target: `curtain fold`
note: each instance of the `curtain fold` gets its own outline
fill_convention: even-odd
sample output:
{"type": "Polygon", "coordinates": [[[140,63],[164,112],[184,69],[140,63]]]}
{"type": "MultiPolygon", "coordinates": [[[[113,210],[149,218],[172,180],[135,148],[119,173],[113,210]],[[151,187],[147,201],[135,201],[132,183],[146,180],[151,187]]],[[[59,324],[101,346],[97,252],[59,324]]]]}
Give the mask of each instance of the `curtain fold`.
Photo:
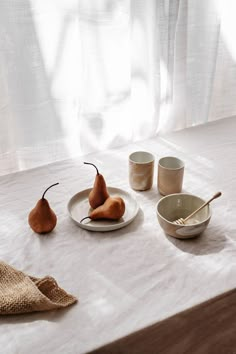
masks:
{"type": "Polygon", "coordinates": [[[234,93],[236,88],[236,47],[234,38],[236,28],[233,16],[236,5],[232,0],[225,2],[221,0],[145,0],[63,0],[57,1],[47,0],[1,0],[0,5],[0,155],[1,166],[17,170],[35,166],[71,156],[89,153],[99,149],[109,148],[213,120],[236,115],[236,102],[234,93]]]}

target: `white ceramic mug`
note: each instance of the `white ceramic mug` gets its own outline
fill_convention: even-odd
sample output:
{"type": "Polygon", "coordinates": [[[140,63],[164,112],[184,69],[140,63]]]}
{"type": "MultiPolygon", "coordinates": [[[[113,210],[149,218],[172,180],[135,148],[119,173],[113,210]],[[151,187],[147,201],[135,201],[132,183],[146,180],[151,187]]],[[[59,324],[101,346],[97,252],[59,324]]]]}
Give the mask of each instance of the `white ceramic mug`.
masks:
{"type": "Polygon", "coordinates": [[[154,167],[155,156],[150,153],[145,151],[137,151],[130,154],[129,159],[129,181],[131,188],[135,190],[142,191],[147,190],[151,188],[153,183],[154,167]]]}
{"type": "Polygon", "coordinates": [[[184,162],[178,158],[176,157],[168,156],[160,159],[158,165],[158,189],[161,195],[167,195],[176,193],[180,193],[182,190],[183,179],[184,173],[184,162]]]}

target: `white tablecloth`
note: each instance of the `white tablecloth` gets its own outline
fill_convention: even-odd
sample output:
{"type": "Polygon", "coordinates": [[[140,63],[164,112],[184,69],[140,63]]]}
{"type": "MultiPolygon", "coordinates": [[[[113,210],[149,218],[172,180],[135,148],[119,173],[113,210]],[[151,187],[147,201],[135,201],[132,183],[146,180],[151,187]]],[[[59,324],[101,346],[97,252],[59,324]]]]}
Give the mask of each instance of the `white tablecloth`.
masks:
{"type": "Polygon", "coordinates": [[[64,289],[78,297],[80,302],[69,309],[43,313],[5,317],[0,317],[0,351],[5,354],[48,353],[85,353],[182,311],[235,287],[236,283],[236,229],[235,222],[236,200],[236,118],[230,118],[178,132],[165,137],[159,137],[116,149],[98,153],[81,158],[64,161],[19,173],[6,175],[0,178],[0,258],[14,267],[37,277],[52,275],[64,289]],[[159,158],[168,155],[177,156],[185,161],[184,191],[195,194],[206,199],[210,197],[217,191],[222,191],[222,197],[212,202],[212,219],[205,233],[197,239],[182,241],[165,235],[157,222],[155,206],[160,197],[157,188],[157,162],[159,158]],[[91,232],[80,229],[69,217],[67,211],[67,201],[77,192],[92,186],[95,175],[93,168],[83,164],[84,160],[96,164],[110,186],[121,188],[131,193],[139,204],[140,210],[135,220],[125,228],[112,232],[103,233],[91,232]],[[152,152],[156,158],[154,185],[151,190],[144,192],[136,192],[130,189],[128,182],[128,154],[136,150],[146,150],[152,152]],[[56,182],[61,183],[49,191],[46,196],[58,217],[58,225],[52,233],[44,236],[37,235],[29,227],[27,221],[28,213],[32,209],[46,187],[56,182]]]}

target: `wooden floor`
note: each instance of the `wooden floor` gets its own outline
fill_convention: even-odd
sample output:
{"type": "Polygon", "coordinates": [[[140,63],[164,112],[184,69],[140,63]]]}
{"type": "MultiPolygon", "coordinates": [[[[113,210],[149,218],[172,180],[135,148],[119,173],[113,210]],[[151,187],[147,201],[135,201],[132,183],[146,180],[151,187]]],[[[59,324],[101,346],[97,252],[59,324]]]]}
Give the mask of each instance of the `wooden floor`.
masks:
{"type": "Polygon", "coordinates": [[[236,288],[188,310],[180,313],[154,325],[119,340],[96,350],[90,353],[97,354],[182,354],[186,353],[195,354],[236,354],[236,288]]]}

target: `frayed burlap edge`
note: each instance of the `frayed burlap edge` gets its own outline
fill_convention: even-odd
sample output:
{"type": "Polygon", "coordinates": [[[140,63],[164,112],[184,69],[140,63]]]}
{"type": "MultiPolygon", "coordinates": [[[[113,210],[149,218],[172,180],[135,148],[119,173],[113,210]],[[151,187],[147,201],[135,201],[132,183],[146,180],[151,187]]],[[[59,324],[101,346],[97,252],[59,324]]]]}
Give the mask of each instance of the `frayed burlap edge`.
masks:
{"type": "Polygon", "coordinates": [[[18,270],[1,261],[0,262],[0,315],[19,314],[40,311],[45,311],[64,308],[73,304],[78,301],[76,297],[66,292],[66,291],[59,287],[55,279],[49,276],[42,278],[37,278],[29,276],[18,270]]]}

